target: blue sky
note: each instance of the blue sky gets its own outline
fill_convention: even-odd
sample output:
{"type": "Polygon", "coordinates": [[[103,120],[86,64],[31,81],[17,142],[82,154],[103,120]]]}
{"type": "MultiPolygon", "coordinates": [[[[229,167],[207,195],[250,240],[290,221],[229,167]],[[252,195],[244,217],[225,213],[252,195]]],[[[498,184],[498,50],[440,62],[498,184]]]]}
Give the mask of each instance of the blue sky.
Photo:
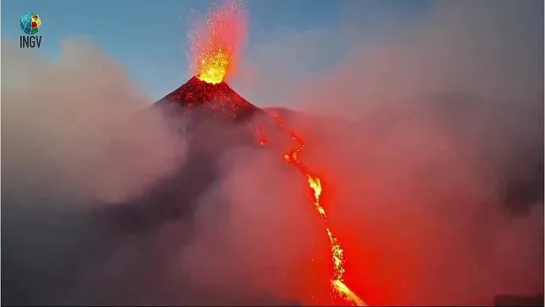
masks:
{"type": "MultiPolygon", "coordinates": [[[[204,0],[159,0],[155,1],[109,0],[76,1],[72,0],[3,0],[1,14],[2,35],[4,39],[16,41],[21,33],[19,26],[19,19],[22,14],[29,12],[38,13],[43,21],[41,34],[43,38],[41,53],[54,56],[59,53],[60,39],[71,37],[83,37],[92,39],[108,55],[125,67],[133,81],[144,89],[151,98],[159,98],[185,81],[188,76],[187,60],[185,54],[187,47],[187,34],[191,25],[192,10],[205,14],[212,2],[204,0]]],[[[362,32],[380,22],[380,16],[391,15],[400,20],[416,19],[434,5],[432,1],[422,0],[375,0],[371,1],[361,0],[255,0],[247,2],[250,29],[246,53],[250,55],[262,45],[273,39],[278,32],[287,29],[297,32],[312,31],[316,29],[333,29],[344,23],[356,24],[355,30],[361,27],[362,32]]],[[[367,37],[371,39],[389,35],[380,31],[373,31],[375,37],[367,37]]],[[[336,56],[332,54],[327,62],[334,63],[336,56]]]]}

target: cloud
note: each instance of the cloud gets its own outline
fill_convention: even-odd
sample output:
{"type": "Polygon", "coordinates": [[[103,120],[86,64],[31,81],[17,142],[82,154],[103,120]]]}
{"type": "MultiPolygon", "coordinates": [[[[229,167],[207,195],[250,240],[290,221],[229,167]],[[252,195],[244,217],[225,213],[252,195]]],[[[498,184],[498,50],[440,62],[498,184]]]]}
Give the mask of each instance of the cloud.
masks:
{"type": "Polygon", "coordinates": [[[63,41],[61,59],[48,61],[35,54],[17,49],[8,43],[3,44],[2,130],[3,150],[2,154],[3,170],[2,194],[4,255],[2,266],[6,279],[2,286],[3,299],[15,303],[66,302],[86,271],[115,253],[116,247],[125,243],[119,231],[107,230],[112,226],[108,220],[117,207],[140,197],[152,188],[157,181],[170,176],[184,161],[186,148],[164,123],[160,115],[149,109],[149,104],[130,83],[122,68],[105,57],[98,49],[88,42],[76,40],[63,41]],[[58,290],[64,293],[59,300],[58,290]]]}
{"type": "Polygon", "coordinates": [[[318,221],[307,214],[305,183],[293,184],[295,177],[283,163],[280,155],[237,148],[222,154],[216,147],[218,138],[238,135],[236,130],[213,136],[199,134],[200,140],[182,132],[185,118],[170,118],[158,113],[129,80],[122,67],[107,58],[89,42],[71,39],[64,41],[59,60],[47,60],[4,43],[2,72],[7,81],[3,85],[3,177],[2,196],[3,218],[3,300],[12,304],[174,304],[275,303],[296,296],[293,274],[305,260],[307,247],[313,245],[318,221]],[[221,157],[218,162],[205,157],[221,157]]]}
{"type": "MultiPolygon", "coordinates": [[[[542,87],[542,35],[540,2],[530,1],[516,7],[508,1],[495,2],[485,1],[476,3],[445,1],[436,4],[417,19],[400,18],[411,14],[397,11],[377,11],[381,21],[375,23],[355,20],[352,15],[341,16],[342,22],[336,30],[320,29],[299,33],[291,31],[251,50],[250,60],[245,64],[263,74],[257,76],[258,84],[250,84],[246,87],[242,81],[237,84],[241,89],[267,102],[273,101],[284,106],[298,107],[302,105],[310,105],[318,111],[317,105],[324,111],[339,113],[344,109],[343,105],[356,102],[372,106],[379,103],[378,99],[389,99],[441,90],[470,92],[510,100],[539,94],[542,87]],[[341,56],[342,62],[325,72],[317,73],[315,66],[328,67],[330,62],[341,56]],[[260,92],[260,86],[267,88],[283,88],[272,92],[260,92]],[[301,76],[301,72],[313,71],[312,76],[301,76]],[[321,105],[319,101],[336,101],[321,105]],[[284,91],[291,93],[290,97],[285,97],[284,91]]],[[[346,12],[361,11],[363,5],[352,2],[345,7],[346,12]]]]}
{"type": "Polygon", "coordinates": [[[151,182],[169,174],[177,163],[183,162],[184,150],[163,124],[158,114],[142,111],[150,105],[131,85],[121,67],[105,58],[98,49],[84,42],[74,41],[63,44],[63,54],[59,62],[47,62],[32,54],[27,54],[8,45],[4,50],[6,61],[3,69],[8,77],[3,87],[4,131],[5,158],[8,162],[6,170],[11,176],[28,171],[39,173],[39,169],[28,168],[34,161],[47,162],[41,166],[56,168],[55,180],[62,177],[61,181],[84,194],[89,194],[101,201],[120,202],[135,196],[151,182]]]}
{"type": "MultiPolygon", "coordinates": [[[[485,2],[444,1],[438,3],[419,18],[408,20],[390,20],[387,13],[375,29],[369,22],[366,28],[346,15],[337,31],[328,30],[289,34],[254,49],[253,57],[245,64],[258,74],[252,83],[239,82],[236,86],[253,98],[256,104],[273,104],[300,110],[305,113],[327,115],[328,121],[317,122],[299,115],[287,116],[289,125],[306,137],[308,142],[304,160],[324,176],[331,193],[328,204],[333,224],[345,246],[348,260],[347,282],[372,304],[489,304],[494,296],[502,293],[535,294],[543,289],[543,104],[543,55],[542,3],[530,0],[519,6],[507,1],[485,2]],[[299,71],[308,71],[307,62],[327,66],[320,55],[339,49],[348,51],[340,54],[341,62],[324,71],[304,76],[299,71]],[[312,50],[320,50],[316,57],[312,50]]],[[[348,11],[357,11],[357,4],[352,3],[348,11]]]]}

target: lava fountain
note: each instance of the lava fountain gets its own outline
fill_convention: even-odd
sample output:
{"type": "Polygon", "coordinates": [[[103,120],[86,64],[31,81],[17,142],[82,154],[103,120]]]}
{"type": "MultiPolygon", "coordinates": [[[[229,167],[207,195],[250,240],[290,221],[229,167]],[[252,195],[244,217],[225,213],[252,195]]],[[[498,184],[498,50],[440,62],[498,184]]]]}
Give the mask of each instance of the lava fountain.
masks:
{"type": "Polygon", "coordinates": [[[194,73],[199,80],[212,84],[218,84],[225,80],[228,75],[232,75],[241,51],[244,46],[246,34],[246,12],[241,1],[225,1],[215,6],[209,13],[204,23],[198,23],[190,34],[191,54],[191,66],[194,73]]]}

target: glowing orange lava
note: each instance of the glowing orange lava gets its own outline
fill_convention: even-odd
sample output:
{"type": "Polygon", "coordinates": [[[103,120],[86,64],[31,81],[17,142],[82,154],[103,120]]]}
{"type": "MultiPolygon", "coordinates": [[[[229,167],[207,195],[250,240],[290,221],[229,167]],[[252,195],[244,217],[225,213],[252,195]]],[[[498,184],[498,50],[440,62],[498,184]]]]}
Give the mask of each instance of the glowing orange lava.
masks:
{"type": "Polygon", "coordinates": [[[243,42],[245,38],[246,21],[244,8],[241,1],[232,0],[230,1],[225,1],[211,10],[209,15],[204,24],[197,24],[190,36],[191,47],[193,55],[192,67],[196,76],[201,80],[213,84],[221,83],[232,72],[232,68],[236,66],[236,62],[240,48],[243,47],[243,42]]]}
{"type": "MultiPolygon", "coordinates": [[[[212,10],[205,23],[192,32],[191,41],[193,56],[192,66],[198,79],[211,84],[218,84],[224,81],[227,76],[231,74],[238,56],[238,51],[242,48],[245,36],[246,20],[242,2],[235,0],[227,0],[221,5],[212,10]]],[[[283,157],[286,161],[304,175],[312,192],[311,199],[313,206],[317,211],[324,222],[325,229],[330,243],[333,271],[333,275],[330,283],[334,292],[348,303],[358,306],[367,306],[364,302],[343,283],[344,265],[344,252],[340,245],[339,240],[335,237],[330,228],[326,212],[321,203],[322,185],[320,177],[316,175],[300,161],[299,154],[305,147],[304,141],[294,133],[285,129],[279,117],[272,115],[282,130],[288,132],[297,143],[297,147],[288,151],[283,157]]],[[[257,136],[261,145],[268,143],[262,126],[258,126],[257,136]]]]}
{"type": "Polygon", "coordinates": [[[328,236],[332,258],[333,272],[333,277],[331,281],[332,288],[336,294],[346,301],[356,306],[366,306],[365,302],[354,293],[343,281],[343,275],[345,271],[344,264],[344,252],[337,237],[336,238],[330,229],[326,212],[321,203],[322,187],[321,181],[319,176],[313,174],[307,166],[302,163],[299,157],[299,153],[305,148],[305,142],[293,132],[286,130],[281,120],[278,116],[273,116],[282,130],[288,132],[293,140],[297,141],[297,147],[288,151],[284,156],[284,160],[299,170],[306,178],[313,194],[311,198],[311,202],[318,213],[325,223],[325,230],[328,236]]]}

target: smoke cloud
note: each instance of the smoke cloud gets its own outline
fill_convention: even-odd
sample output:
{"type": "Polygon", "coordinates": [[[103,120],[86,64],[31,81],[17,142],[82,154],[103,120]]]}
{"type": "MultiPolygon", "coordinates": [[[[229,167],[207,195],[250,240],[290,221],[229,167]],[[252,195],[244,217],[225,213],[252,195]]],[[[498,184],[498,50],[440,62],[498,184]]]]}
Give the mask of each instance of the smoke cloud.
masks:
{"type": "Polygon", "coordinates": [[[56,171],[51,180],[60,180],[67,185],[67,190],[77,189],[79,193],[106,202],[120,202],[134,196],[155,180],[167,175],[177,163],[183,162],[184,149],[168,130],[157,113],[142,111],[150,104],[135,89],[119,66],[108,60],[88,42],[65,42],[61,59],[55,62],[46,62],[35,55],[22,52],[9,45],[5,48],[4,71],[8,77],[3,84],[4,134],[4,157],[7,161],[5,169],[10,176],[22,175],[21,180],[42,186],[44,178],[26,178],[25,170],[42,171],[42,167],[56,171]],[[25,71],[34,71],[30,75],[25,71]]]}
{"type": "MultiPolygon", "coordinates": [[[[346,252],[346,283],[370,304],[490,304],[494,296],[503,293],[533,295],[543,290],[543,29],[543,4],[538,1],[512,2],[443,2],[418,21],[404,27],[391,41],[367,41],[370,32],[397,29],[399,25],[385,17],[380,27],[361,34],[361,26],[347,15],[339,29],[290,34],[261,46],[240,69],[233,87],[255,104],[272,103],[302,111],[279,110],[287,126],[305,137],[307,144],[302,160],[324,178],[324,199],[331,223],[346,252]],[[349,50],[329,71],[304,75],[316,63],[320,63],[331,44],[349,50]],[[290,56],[305,54],[305,61],[296,61],[290,56]],[[246,84],[244,72],[251,72],[252,82],[246,84]]],[[[327,296],[328,253],[327,238],[320,221],[308,201],[307,183],[281,160],[281,151],[235,148],[222,155],[214,167],[218,173],[209,184],[194,183],[207,172],[186,160],[191,149],[135,89],[121,69],[88,43],[69,42],[58,61],[46,61],[3,45],[2,73],[3,151],[2,300],[16,304],[120,304],[124,305],[167,304],[279,304],[278,298],[312,303],[311,295],[327,296]],[[196,186],[178,186],[172,177],[187,176],[196,186]],[[176,210],[195,205],[189,219],[176,210]]]]}
{"type": "Polygon", "coordinates": [[[90,43],[76,40],[63,42],[61,59],[49,62],[33,54],[19,50],[7,43],[3,44],[2,73],[4,77],[2,89],[3,135],[2,235],[3,249],[2,267],[3,271],[2,298],[6,303],[16,304],[71,303],[85,303],[77,289],[92,271],[116,272],[126,278],[127,265],[143,243],[124,233],[110,229],[112,225],[122,223],[124,219],[109,221],[109,212],[123,208],[122,204],[140,197],[160,180],[171,175],[184,161],[186,149],[181,141],[167,127],[159,114],[149,109],[149,104],[129,81],[122,68],[108,59],[90,43]],[[69,297],[78,292],[79,298],[69,297]]]}
{"type": "Polygon", "coordinates": [[[543,2],[533,1],[517,4],[506,1],[442,1],[417,21],[401,23],[399,15],[373,11],[381,21],[376,29],[351,17],[350,12],[360,12],[369,2],[348,2],[338,30],[324,29],[299,33],[289,30],[262,48],[257,48],[243,70],[258,74],[251,84],[239,79],[240,91],[256,101],[298,109],[317,118],[329,118],[318,123],[309,116],[285,114],[288,124],[307,137],[308,147],[304,159],[323,173],[332,191],[327,207],[347,253],[347,283],[372,304],[490,304],[493,297],[502,293],[535,295],[543,290],[543,2]],[[331,54],[344,49],[348,50],[340,62],[324,72],[314,72],[316,66],[331,62],[331,54]]]}
{"type": "Polygon", "coordinates": [[[213,170],[199,156],[211,155],[216,138],[191,141],[198,149],[187,146],[193,136],[184,130],[187,118],[165,118],[165,110],[153,108],[129,80],[124,71],[88,42],[76,40],[64,41],[60,59],[51,61],[3,43],[3,140],[2,233],[3,247],[2,268],[3,272],[2,297],[4,303],[16,305],[43,304],[179,305],[184,304],[283,304],[283,299],[293,297],[294,273],[308,260],[304,252],[313,246],[319,225],[311,215],[307,215],[305,184],[293,180],[293,175],[276,154],[257,154],[253,151],[236,148],[222,156],[213,170]],[[186,160],[198,150],[196,160],[186,160]],[[300,222],[310,227],[300,228],[300,222]]]}

